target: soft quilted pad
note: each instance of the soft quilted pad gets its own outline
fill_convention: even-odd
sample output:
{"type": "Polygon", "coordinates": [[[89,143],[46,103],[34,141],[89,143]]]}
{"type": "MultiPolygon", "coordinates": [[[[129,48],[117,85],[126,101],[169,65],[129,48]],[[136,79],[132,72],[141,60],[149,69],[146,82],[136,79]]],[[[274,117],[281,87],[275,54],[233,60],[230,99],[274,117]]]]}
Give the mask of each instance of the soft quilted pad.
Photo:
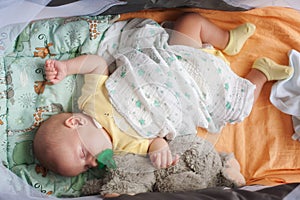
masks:
{"type": "Polygon", "coordinates": [[[116,17],[112,16],[103,16],[99,17],[85,17],[63,18],[52,19],[33,22],[24,29],[16,40],[13,46],[5,52],[5,55],[0,57],[0,131],[0,157],[4,165],[24,179],[34,187],[44,193],[51,194],[58,196],[76,196],[80,195],[80,189],[85,180],[97,176],[91,172],[72,178],[61,177],[45,170],[37,164],[36,164],[32,149],[32,140],[37,127],[40,123],[51,115],[63,111],[72,111],[73,105],[73,100],[76,78],[75,76],[69,76],[60,84],[50,87],[48,82],[45,81],[44,74],[44,64],[45,60],[50,58],[57,59],[67,59],[82,54],[87,53],[92,54],[96,52],[103,33],[110,25],[116,17]]]}

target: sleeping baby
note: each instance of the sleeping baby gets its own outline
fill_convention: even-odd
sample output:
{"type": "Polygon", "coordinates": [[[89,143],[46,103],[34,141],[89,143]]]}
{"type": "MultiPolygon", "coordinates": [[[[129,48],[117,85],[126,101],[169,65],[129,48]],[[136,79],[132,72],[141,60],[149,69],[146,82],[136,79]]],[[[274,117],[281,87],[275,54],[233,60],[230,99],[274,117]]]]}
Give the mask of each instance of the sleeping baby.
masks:
{"type": "Polygon", "coordinates": [[[47,80],[53,84],[57,84],[70,74],[84,74],[84,83],[78,103],[82,113],[62,113],[52,116],[41,124],[34,138],[34,153],[41,165],[54,172],[64,176],[75,176],[97,165],[111,167],[116,167],[111,154],[132,153],[142,155],[148,155],[152,164],[157,168],[166,168],[176,164],[179,159],[177,155],[172,155],[166,139],[173,139],[180,134],[195,134],[197,126],[205,128],[210,132],[218,133],[226,123],[233,123],[241,121],[250,114],[253,104],[259,95],[264,84],[268,81],[285,79],[291,75],[292,68],[278,64],[267,58],[258,58],[253,64],[252,68],[245,78],[238,77],[230,68],[227,62],[213,49],[200,49],[202,44],[207,43],[229,55],[234,55],[239,52],[247,40],[255,31],[255,26],[249,22],[231,30],[223,30],[198,14],[188,12],[178,19],[173,26],[173,31],[169,38],[166,30],[150,19],[136,19],[118,22],[111,26],[99,47],[99,55],[83,55],[67,60],[61,61],[48,59],[45,63],[45,71],[47,80]],[[110,73],[107,66],[115,59],[116,68],[114,72],[110,73]],[[109,30],[117,36],[118,44],[109,39],[109,30]]]}

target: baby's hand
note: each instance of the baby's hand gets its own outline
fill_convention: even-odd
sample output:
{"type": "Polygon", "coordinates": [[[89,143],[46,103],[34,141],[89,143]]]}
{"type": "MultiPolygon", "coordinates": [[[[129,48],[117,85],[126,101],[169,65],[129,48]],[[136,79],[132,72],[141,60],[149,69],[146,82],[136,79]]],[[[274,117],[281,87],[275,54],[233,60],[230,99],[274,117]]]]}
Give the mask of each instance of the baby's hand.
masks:
{"type": "Polygon", "coordinates": [[[45,63],[45,69],[46,79],[50,82],[54,84],[56,84],[63,80],[67,75],[67,68],[65,63],[61,61],[48,59],[45,63]]]}
{"type": "Polygon", "coordinates": [[[177,164],[178,160],[179,160],[179,156],[177,155],[173,158],[172,154],[168,146],[166,147],[161,149],[157,151],[152,152],[149,154],[150,160],[155,168],[159,169],[162,168],[166,168],[171,166],[177,164]]]}

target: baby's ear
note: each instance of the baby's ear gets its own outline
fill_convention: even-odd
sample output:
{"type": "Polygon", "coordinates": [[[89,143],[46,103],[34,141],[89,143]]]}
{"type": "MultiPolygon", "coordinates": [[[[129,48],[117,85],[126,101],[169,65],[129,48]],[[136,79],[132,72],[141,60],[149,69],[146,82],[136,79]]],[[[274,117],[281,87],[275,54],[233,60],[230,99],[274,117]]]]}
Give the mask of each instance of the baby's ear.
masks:
{"type": "Polygon", "coordinates": [[[87,124],[87,119],[80,115],[73,114],[72,116],[65,120],[65,123],[64,123],[67,127],[72,128],[76,128],[84,125],[87,124]]]}

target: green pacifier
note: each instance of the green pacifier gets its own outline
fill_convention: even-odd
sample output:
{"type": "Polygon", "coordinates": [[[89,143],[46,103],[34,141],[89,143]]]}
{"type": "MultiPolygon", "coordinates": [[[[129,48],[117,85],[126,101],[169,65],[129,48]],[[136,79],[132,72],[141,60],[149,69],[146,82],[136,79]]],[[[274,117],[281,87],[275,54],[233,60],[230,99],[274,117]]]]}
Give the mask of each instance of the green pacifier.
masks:
{"type": "Polygon", "coordinates": [[[97,159],[99,168],[102,169],[106,166],[108,168],[112,169],[116,169],[116,167],[117,167],[114,159],[113,158],[113,151],[110,149],[105,149],[107,150],[103,150],[99,155],[98,153],[97,159]]]}

